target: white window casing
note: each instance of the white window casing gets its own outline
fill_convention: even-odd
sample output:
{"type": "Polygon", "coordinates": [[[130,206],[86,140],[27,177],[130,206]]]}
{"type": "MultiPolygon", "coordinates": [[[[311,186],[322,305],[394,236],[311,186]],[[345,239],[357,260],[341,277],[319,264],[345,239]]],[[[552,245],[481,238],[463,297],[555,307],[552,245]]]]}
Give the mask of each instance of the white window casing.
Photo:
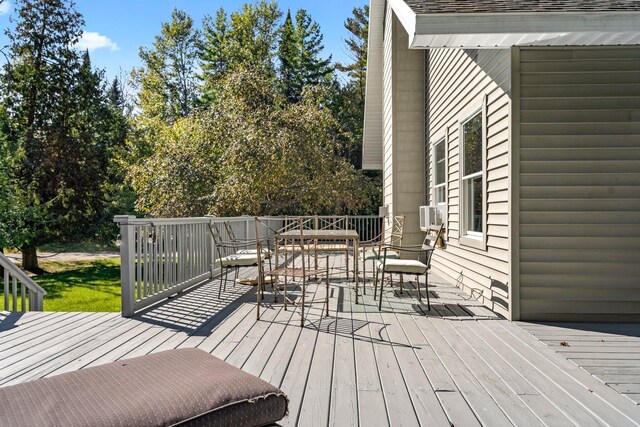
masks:
{"type": "Polygon", "coordinates": [[[486,250],[486,218],[487,214],[486,201],[486,99],[484,96],[482,107],[474,110],[460,122],[459,135],[460,179],[459,185],[460,209],[460,244],[474,247],[478,249],[486,250]],[[474,143],[470,143],[469,138],[477,138],[474,143]],[[470,126],[476,127],[475,131],[470,126]]]}

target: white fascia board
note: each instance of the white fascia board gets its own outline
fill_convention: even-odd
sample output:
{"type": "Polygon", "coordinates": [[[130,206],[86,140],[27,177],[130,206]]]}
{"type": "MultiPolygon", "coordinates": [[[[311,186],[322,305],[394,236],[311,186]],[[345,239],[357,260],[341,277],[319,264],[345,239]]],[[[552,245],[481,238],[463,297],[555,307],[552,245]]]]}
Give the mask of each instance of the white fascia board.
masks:
{"type": "Polygon", "coordinates": [[[640,24],[640,12],[590,12],[586,13],[570,12],[547,12],[537,13],[530,12],[526,13],[481,13],[416,15],[415,34],[426,35],[451,34],[522,33],[560,33],[583,32],[619,32],[638,31],[640,24]]]}
{"type": "Polygon", "coordinates": [[[416,33],[417,16],[413,10],[402,0],[388,0],[388,2],[396,16],[402,25],[409,36],[409,45],[411,48],[411,43],[416,33]]]}
{"type": "Polygon", "coordinates": [[[611,44],[636,44],[640,33],[640,12],[538,12],[482,13],[462,13],[417,14],[402,0],[388,0],[390,5],[409,35],[409,46],[416,49],[449,47],[456,48],[508,48],[514,46],[560,46],[574,44],[587,46],[611,44]]]}

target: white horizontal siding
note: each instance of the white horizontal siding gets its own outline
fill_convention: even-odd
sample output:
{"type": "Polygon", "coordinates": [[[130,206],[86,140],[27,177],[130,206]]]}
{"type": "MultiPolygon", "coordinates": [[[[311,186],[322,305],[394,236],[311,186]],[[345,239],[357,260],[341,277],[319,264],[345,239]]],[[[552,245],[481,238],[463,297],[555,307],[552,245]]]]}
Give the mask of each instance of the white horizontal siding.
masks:
{"type": "MultiPolygon", "coordinates": [[[[428,97],[429,119],[427,135],[429,165],[432,165],[432,145],[445,137],[448,141],[447,156],[448,241],[446,249],[434,252],[433,268],[464,289],[474,289],[482,292],[481,301],[491,308],[509,317],[509,183],[508,176],[510,149],[510,95],[511,81],[510,52],[506,50],[488,50],[436,49],[430,51],[428,73],[428,97]],[[486,191],[486,249],[478,249],[464,245],[459,242],[460,233],[459,190],[460,170],[459,124],[477,108],[481,107],[486,96],[487,112],[486,191]]],[[[432,191],[433,175],[431,169],[429,174],[430,204],[434,203],[432,191]]]]}
{"type": "Polygon", "coordinates": [[[640,49],[609,47],[605,49],[593,48],[554,49],[521,49],[520,54],[520,199],[520,298],[521,319],[528,320],[627,321],[640,319],[640,49]]]}

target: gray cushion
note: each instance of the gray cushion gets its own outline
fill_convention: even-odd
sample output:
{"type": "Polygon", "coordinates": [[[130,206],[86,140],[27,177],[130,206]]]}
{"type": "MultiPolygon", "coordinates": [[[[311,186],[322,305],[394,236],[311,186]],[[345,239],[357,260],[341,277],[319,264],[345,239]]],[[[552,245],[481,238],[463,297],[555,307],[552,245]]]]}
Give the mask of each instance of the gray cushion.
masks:
{"type": "Polygon", "coordinates": [[[287,414],[288,400],[279,389],[199,349],[180,349],[129,359],[7,387],[0,388],[0,426],[132,426],[143,427],[181,425],[198,426],[259,426],[277,422],[287,414]]]}
{"type": "Polygon", "coordinates": [[[235,254],[224,257],[218,260],[221,266],[228,266],[232,267],[237,266],[248,266],[257,265],[258,261],[257,253],[252,254],[235,254]]]}
{"type": "MultiPolygon", "coordinates": [[[[361,261],[363,259],[366,260],[372,260],[379,259],[383,258],[384,252],[385,251],[366,251],[362,253],[361,253],[359,257],[361,261]]],[[[399,253],[394,251],[387,250],[386,254],[386,258],[391,259],[399,258],[399,253]]]]}
{"type": "Polygon", "coordinates": [[[378,261],[378,269],[382,270],[384,264],[384,272],[396,273],[419,274],[425,274],[427,270],[427,266],[423,263],[419,261],[415,260],[403,259],[387,259],[383,265],[383,261],[378,261]]]}

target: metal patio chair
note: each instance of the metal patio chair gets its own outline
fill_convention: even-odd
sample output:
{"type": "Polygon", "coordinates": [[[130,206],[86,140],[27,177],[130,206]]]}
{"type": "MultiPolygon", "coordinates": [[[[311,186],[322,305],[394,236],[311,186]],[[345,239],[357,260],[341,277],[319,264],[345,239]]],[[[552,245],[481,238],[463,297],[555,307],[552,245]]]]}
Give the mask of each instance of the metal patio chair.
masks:
{"type": "MultiPolygon", "coordinates": [[[[283,241],[277,238],[278,231],[268,229],[274,233],[274,249],[276,256],[276,267],[266,270],[262,261],[258,265],[257,320],[260,320],[260,310],[263,303],[266,287],[265,278],[276,278],[276,280],[271,280],[273,293],[273,303],[277,303],[279,294],[283,295],[284,310],[287,310],[290,304],[301,309],[301,327],[304,326],[305,312],[305,306],[320,300],[306,300],[307,282],[312,278],[325,278],[325,297],[322,301],[325,305],[325,315],[329,316],[329,256],[326,256],[325,268],[310,268],[309,252],[312,247],[303,237],[302,233],[303,229],[304,219],[300,217],[299,224],[300,235],[299,239],[283,241]],[[291,298],[290,286],[301,287],[300,299],[291,298]],[[287,250],[281,251],[277,244],[298,246],[298,250],[287,250]],[[278,257],[281,252],[284,258],[278,257]]],[[[264,243],[269,239],[259,238],[256,241],[256,253],[263,253],[264,243]]],[[[256,216],[255,220],[256,228],[256,236],[261,236],[260,227],[269,227],[256,216]]],[[[287,231],[292,230],[290,227],[287,231]]]]}
{"type": "MultiPolygon", "coordinates": [[[[393,250],[383,251],[383,245],[402,246],[405,219],[404,215],[392,216],[392,223],[391,232],[387,234],[384,228],[380,234],[372,239],[360,242],[359,249],[359,258],[362,262],[363,280],[363,290],[366,295],[366,262],[371,260],[371,269],[374,276],[374,287],[377,280],[375,263],[384,256],[388,258],[400,258],[399,252],[393,250]]],[[[375,298],[375,288],[374,290],[374,300],[375,298]]]]}
{"type": "MultiPolygon", "coordinates": [[[[428,288],[428,273],[430,269],[432,256],[438,241],[441,237],[444,229],[443,223],[435,236],[428,232],[424,240],[422,245],[412,246],[397,246],[387,245],[383,247],[384,255],[382,259],[377,261],[377,266],[378,274],[381,275],[380,280],[379,311],[382,307],[382,299],[385,274],[400,274],[400,291],[402,294],[403,274],[413,274],[417,277],[421,275],[425,275],[425,285],[428,308],[430,311],[430,304],[428,288]],[[401,254],[406,253],[419,254],[424,261],[420,260],[397,258],[387,258],[388,251],[396,251],[401,254]]],[[[418,300],[422,301],[419,280],[417,280],[418,300]]]]}
{"type": "Polygon", "coordinates": [[[226,292],[226,284],[228,280],[228,273],[229,269],[234,269],[235,273],[234,282],[237,280],[240,268],[245,267],[254,267],[261,263],[261,257],[258,257],[257,253],[240,253],[236,252],[240,247],[255,246],[255,241],[243,244],[223,241],[222,237],[218,228],[215,224],[208,223],[209,229],[212,235],[217,254],[217,258],[214,262],[218,263],[223,271],[220,275],[220,285],[218,298],[220,298],[223,287],[226,292]],[[227,255],[231,251],[232,253],[227,255]]]}

